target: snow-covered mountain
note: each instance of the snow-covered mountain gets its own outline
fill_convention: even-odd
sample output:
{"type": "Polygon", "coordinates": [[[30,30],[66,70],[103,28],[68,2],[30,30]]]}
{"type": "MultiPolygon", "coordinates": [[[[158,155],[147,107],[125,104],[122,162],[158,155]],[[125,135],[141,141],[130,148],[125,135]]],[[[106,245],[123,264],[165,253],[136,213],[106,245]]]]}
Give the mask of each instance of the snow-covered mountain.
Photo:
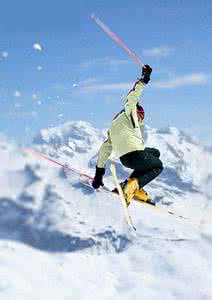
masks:
{"type": "MultiPolygon", "coordinates": [[[[160,206],[171,209],[190,218],[186,221],[148,207],[144,207],[137,203],[131,203],[130,211],[137,229],[137,234],[130,231],[125,223],[122,207],[118,198],[109,194],[96,193],[80,184],[77,175],[39,157],[28,149],[19,147],[9,142],[4,138],[0,137],[0,152],[2,160],[0,174],[0,215],[0,299],[126,299],[211,299],[212,295],[211,283],[212,271],[211,249],[212,243],[212,206],[211,202],[212,190],[212,155],[186,135],[175,128],[159,130],[148,127],[146,133],[146,146],[159,148],[164,166],[164,170],[160,177],[146,188],[160,206]]],[[[69,122],[55,128],[44,129],[34,139],[32,147],[54,159],[93,175],[99,147],[104,139],[106,132],[95,129],[89,123],[81,122],[69,122]]],[[[113,158],[116,163],[120,179],[126,178],[131,170],[122,167],[117,159],[113,158]]],[[[110,187],[114,186],[108,170],[104,183],[110,187]]]]}

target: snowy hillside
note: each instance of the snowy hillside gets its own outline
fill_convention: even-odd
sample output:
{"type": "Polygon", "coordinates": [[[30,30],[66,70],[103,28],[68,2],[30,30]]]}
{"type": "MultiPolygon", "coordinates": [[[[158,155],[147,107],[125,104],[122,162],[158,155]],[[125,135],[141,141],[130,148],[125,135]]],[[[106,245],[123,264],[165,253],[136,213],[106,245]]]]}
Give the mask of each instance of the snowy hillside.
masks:
{"type": "MultiPolygon", "coordinates": [[[[129,208],[137,229],[137,234],[130,231],[125,223],[123,210],[117,197],[102,193],[96,193],[80,184],[77,175],[43,159],[34,155],[30,150],[21,148],[9,142],[4,138],[0,137],[0,153],[2,160],[0,172],[0,213],[0,300],[17,299],[123,299],[211,299],[212,295],[211,281],[212,275],[211,249],[212,245],[212,206],[211,202],[212,190],[212,155],[175,128],[160,130],[147,128],[146,145],[156,147],[160,150],[165,169],[162,175],[146,188],[160,206],[171,209],[190,218],[190,221],[180,220],[171,215],[134,203],[129,208]]],[[[34,138],[33,146],[50,157],[93,176],[98,149],[105,137],[105,131],[101,132],[87,123],[81,121],[66,123],[60,127],[42,130],[38,136],[34,138]]],[[[121,166],[118,160],[116,160],[119,175],[122,179],[128,176],[129,170],[121,166]]],[[[109,172],[106,173],[105,184],[112,188],[113,183],[109,172]]]]}

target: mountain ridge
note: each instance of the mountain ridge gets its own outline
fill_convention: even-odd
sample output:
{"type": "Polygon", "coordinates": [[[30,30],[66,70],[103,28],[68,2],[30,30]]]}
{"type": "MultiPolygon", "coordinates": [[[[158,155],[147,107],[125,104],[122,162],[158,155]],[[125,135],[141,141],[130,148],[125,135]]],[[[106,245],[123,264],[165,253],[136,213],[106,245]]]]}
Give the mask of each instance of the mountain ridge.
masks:
{"type": "MultiPolygon", "coordinates": [[[[190,218],[190,221],[184,221],[134,202],[129,207],[134,223],[137,228],[137,234],[130,231],[124,219],[124,213],[118,197],[106,193],[96,192],[80,184],[77,174],[64,169],[33,154],[30,148],[19,147],[4,138],[0,139],[0,153],[2,160],[0,175],[1,188],[0,195],[0,246],[2,275],[0,285],[0,299],[16,299],[17,295],[21,295],[21,299],[38,299],[58,296],[58,299],[67,299],[76,294],[78,299],[87,299],[87,289],[91,289],[94,297],[108,300],[108,290],[117,299],[131,299],[134,293],[146,299],[158,299],[158,291],[160,286],[160,297],[164,299],[176,299],[176,292],[181,300],[186,294],[187,299],[211,299],[212,293],[210,289],[211,273],[211,195],[210,180],[211,176],[209,164],[212,156],[200,146],[183,137],[183,134],[176,129],[162,130],[147,128],[146,137],[147,146],[158,147],[165,165],[164,174],[146,187],[159,206],[171,209],[190,218]],[[201,167],[200,174],[196,173],[203,159],[207,159],[207,164],[201,167]],[[101,293],[94,290],[101,285],[101,293]],[[54,286],[49,285],[49,280],[54,281],[54,286]]],[[[69,122],[51,130],[45,129],[35,138],[33,147],[52,158],[93,175],[98,151],[107,131],[101,131],[84,122],[69,122]]],[[[126,178],[131,170],[122,167],[118,159],[114,158],[120,179],[126,178]]],[[[113,187],[112,179],[108,170],[104,179],[107,186],[113,187]]]]}

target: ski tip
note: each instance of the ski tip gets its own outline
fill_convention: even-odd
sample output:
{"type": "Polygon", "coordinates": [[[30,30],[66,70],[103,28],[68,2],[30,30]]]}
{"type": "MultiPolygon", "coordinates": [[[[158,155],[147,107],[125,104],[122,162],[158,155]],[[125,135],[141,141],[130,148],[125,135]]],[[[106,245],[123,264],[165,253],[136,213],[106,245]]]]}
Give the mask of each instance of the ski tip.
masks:
{"type": "Polygon", "coordinates": [[[136,232],[136,227],[132,226],[132,227],[136,232]]]}

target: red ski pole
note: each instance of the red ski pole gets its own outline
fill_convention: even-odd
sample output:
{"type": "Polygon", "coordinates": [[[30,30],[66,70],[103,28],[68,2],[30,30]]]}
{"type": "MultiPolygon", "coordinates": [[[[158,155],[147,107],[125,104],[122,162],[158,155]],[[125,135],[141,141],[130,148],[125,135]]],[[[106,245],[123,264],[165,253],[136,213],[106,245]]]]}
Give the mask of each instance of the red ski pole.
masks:
{"type": "Polygon", "coordinates": [[[141,65],[144,66],[144,63],[139,60],[134,53],[129,50],[126,46],[112,31],[97,17],[93,14],[92,13],[91,17],[104,32],[106,33],[116,42],[132,57],[141,65]]]}

